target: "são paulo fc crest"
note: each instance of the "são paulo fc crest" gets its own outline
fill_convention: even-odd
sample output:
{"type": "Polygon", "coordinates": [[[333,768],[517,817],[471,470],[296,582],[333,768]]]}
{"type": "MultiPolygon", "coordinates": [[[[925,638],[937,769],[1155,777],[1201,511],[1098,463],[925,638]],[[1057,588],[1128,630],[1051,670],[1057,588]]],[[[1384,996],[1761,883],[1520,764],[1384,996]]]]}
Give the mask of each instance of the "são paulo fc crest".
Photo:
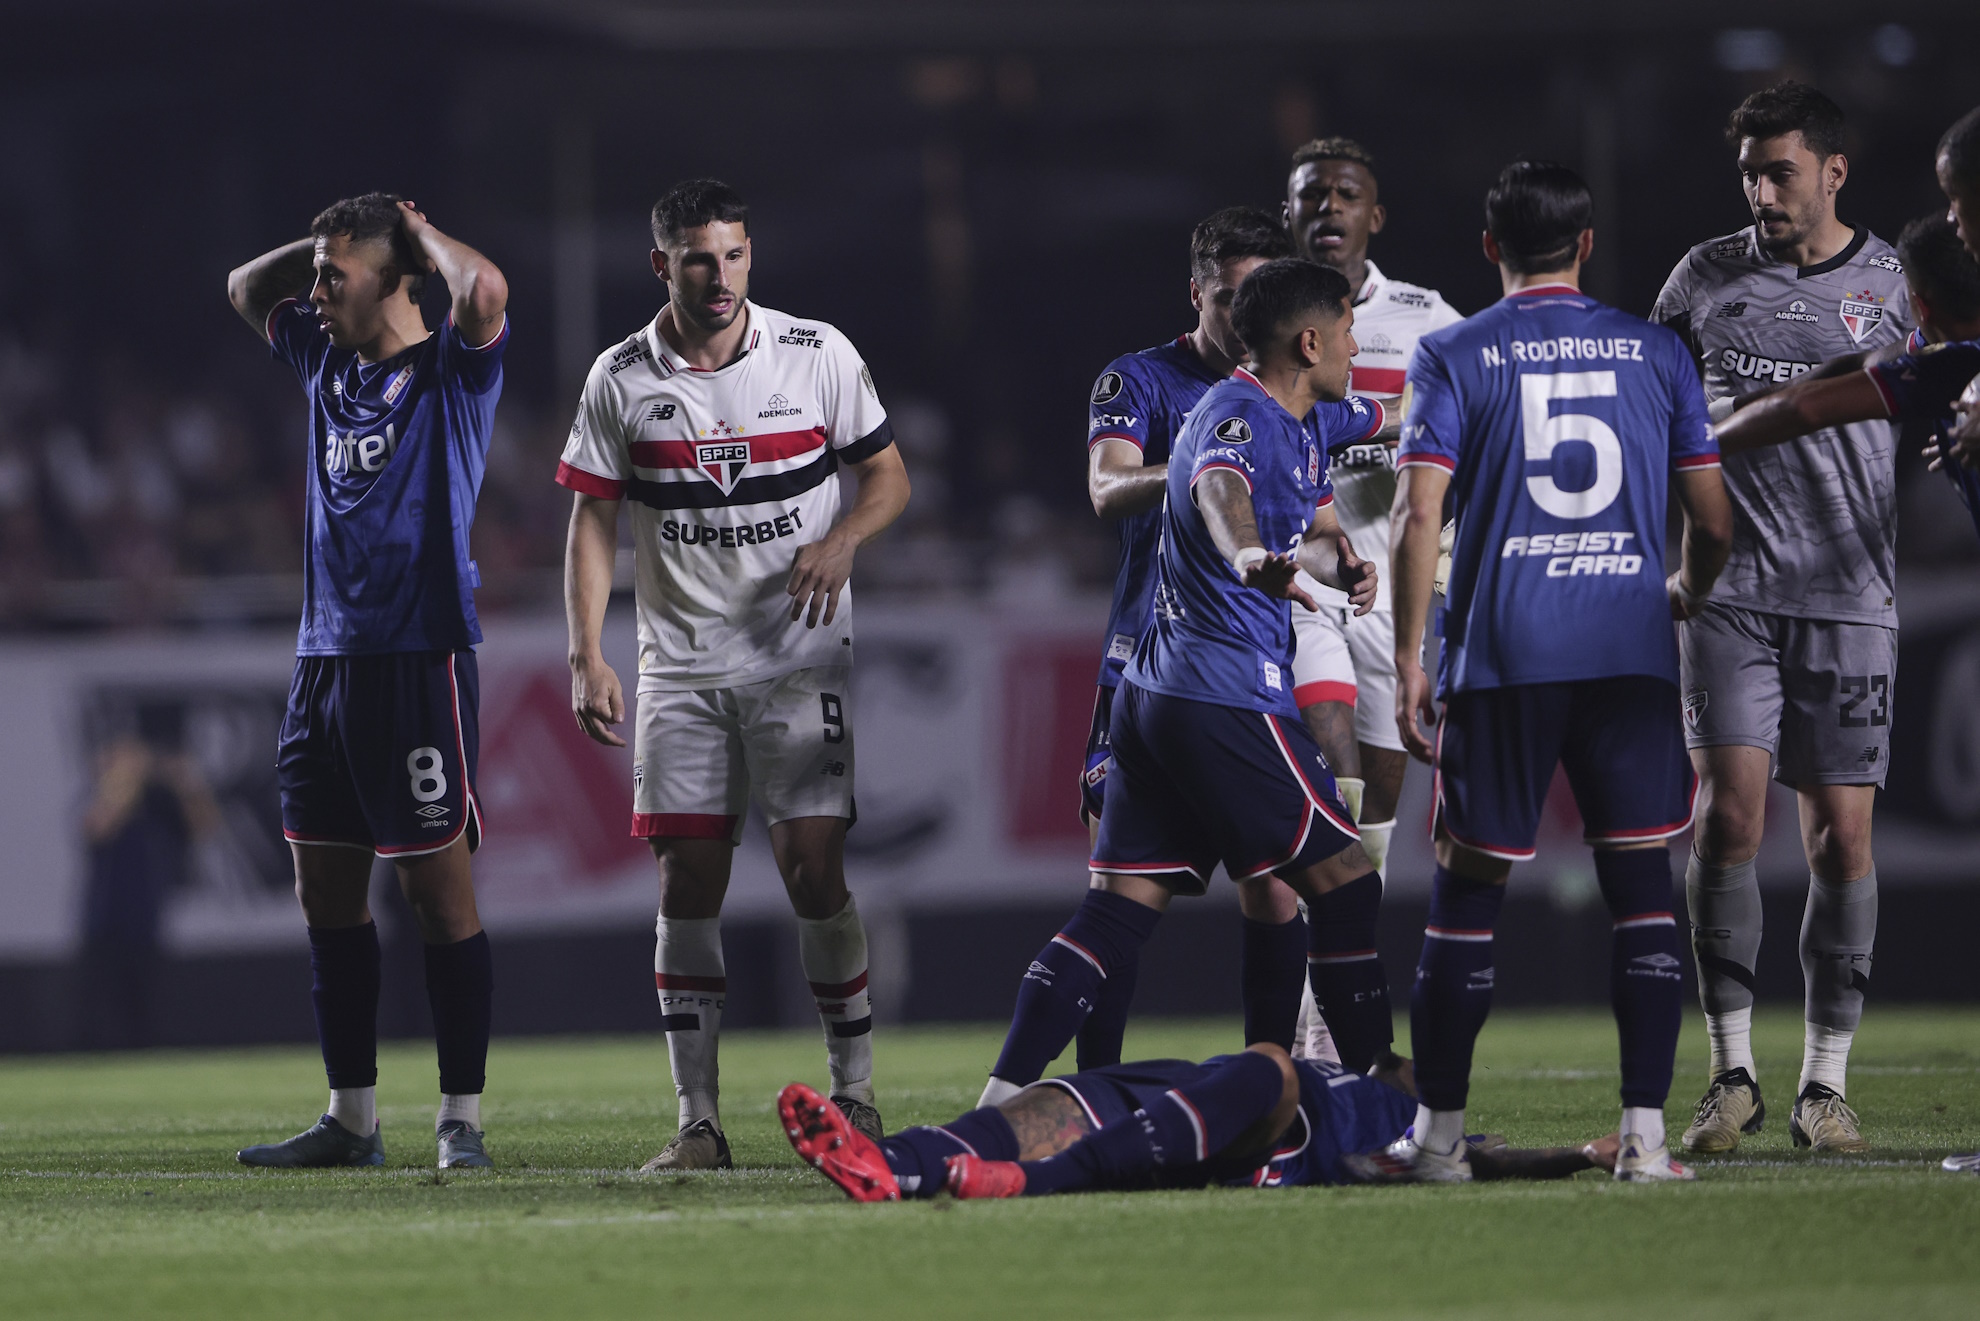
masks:
{"type": "Polygon", "coordinates": [[[740,440],[700,442],[695,445],[696,465],[714,480],[725,496],[732,493],[741,475],[749,467],[750,455],[748,442],[740,440]]]}
{"type": "Polygon", "coordinates": [[[1695,733],[1698,729],[1700,722],[1709,703],[1709,693],[1701,688],[1693,690],[1684,696],[1682,707],[1684,722],[1688,729],[1695,733]]]}
{"type": "Polygon", "coordinates": [[[1841,320],[1855,342],[1860,343],[1864,337],[1880,323],[1884,315],[1883,300],[1867,290],[1860,294],[1846,295],[1841,300],[1839,312],[1841,320]]]}
{"type": "Polygon", "coordinates": [[[1228,444],[1246,444],[1252,439],[1252,432],[1247,422],[1241,417],[1233,416],[1217,424],[1214,433],[1218,440],[1228,444]]]}

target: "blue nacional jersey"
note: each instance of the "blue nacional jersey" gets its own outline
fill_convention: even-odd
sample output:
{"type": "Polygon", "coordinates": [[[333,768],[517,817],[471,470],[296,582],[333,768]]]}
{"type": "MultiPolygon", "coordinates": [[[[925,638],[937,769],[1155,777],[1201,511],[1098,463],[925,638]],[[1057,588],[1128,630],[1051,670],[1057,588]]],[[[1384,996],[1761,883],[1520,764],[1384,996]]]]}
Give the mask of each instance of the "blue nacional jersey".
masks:
{"type": "MultiPolygon", "coordinates": [[[[1933,424],[1936,436],[1948,436],[1955,422],[1954,404],[1980,372],[1980,341],[1925,342],[1919,332],[1913,331],[1903,356],[1867,369],[1892,418],[1923,419],[1933,424]]],[[[1941,463],[1941,470],[1955,487],[1980,532],[1980,474],[1951,461],[1941,463]]]]}
{"type": "Polygon", "coordinates": [[[1194,501],[1195,483],[1213,468],[1238,473],[1250,490],[1261,544],[1280,553],[1297,549],[1317,510],[1333,501],[1326,456],[1329,448],[1366,441],[1382,428],[1385,416],[1380,402],[1360,396],[1318,405],[1303,419],[1295,419],[1243,368],[1230,379],[1211,387],[1188,417],[1171,453],[1162,521],[1152,625],[1124,677],[1150,691],[1216,704],[1293,716],[1290,605],[1244,585],[1216,547],[1194,501]]]}
{"type": "Polygon", "coordinates": [[[469,551],[469,536],[491,436],[509,327],[479,349],[467,346],[451,318],[440,330],[389,359],[370,365],[332,344],[309,304],[289,299],[271,311],[267,328],[273,353],[296,371],[310,400],[305,593],[297,654],[311,656],[459,650],[482,641],[471,593],[480,581],[469,551]]]}
{"type": "MultiPolygon", "coordinates": [[[[1218,379],[1196,354],[1185,334],[1166,344],[1115,359],[1097,380],[1090,397],[1088,452],[1103,440],[1122,440],[1141,450],[1144,466],[1166,463],[1186,415],[1218,379]]],[[[1118,519],[1120,557],[1107,630],[1107,640],[1098,683],[1114,688],[1148,626],[1156,578],[1155,557],[1161,534],[1162,514],[1159,506],[1118,519]]]]}
{"type": "Polygon", "coordinates": [[[1293,1061],[1299,1084],[1299,1105],[1293,1122],[1264,1166],[1239,1183],[1252,1186],[1277,1187],[1339,1184],[1352,1181],[1341,1160],[1345,1154],[1378,1151],[1400,1137],[1416,1116],[1416,1099],[1367,1075],[1354,1074],[1338,1064],[1297,1059],[1293,1061]]]}
{"type": "Polygon", "coordinates": [[[1421,339],[1407,376],[1409,396],[1397,466],[1433,465],[1451,473],[1457,529],[1443,622],[1444,646],[1438,693],[1638,674],[1678,681],[1677,653],[1665,586],[1663,558],[1669,471],[1719,465],[1699,375],[1674,332],[1611,308],[1563,284],[1521,290],[1465,321],[1421,339]]]}

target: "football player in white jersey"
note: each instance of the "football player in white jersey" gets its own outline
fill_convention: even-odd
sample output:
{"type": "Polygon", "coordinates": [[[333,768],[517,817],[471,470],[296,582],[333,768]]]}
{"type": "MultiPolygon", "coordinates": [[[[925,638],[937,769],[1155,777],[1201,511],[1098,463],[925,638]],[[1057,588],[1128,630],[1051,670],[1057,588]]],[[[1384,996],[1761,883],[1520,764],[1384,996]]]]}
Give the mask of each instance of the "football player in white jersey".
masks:
{"type": "Polygon", "coordinates": [[[718,1113],[717,1036],[727,988],[718,920],[743,819],[753,795],[768,821],[770,843],[799,922],[800,957],[825,1030],[832,1097],[855,1127],[878,1138],[882,1125],[873,1105],[866,938],[843,875],[843,841],[855,808],[849,578],[857,551],[905,509],[910,484],[868,369],[838,329],[750,302],[748,207],[734,188],[707,178],[675,185],[654,207],[652,269],[668,290],[668,304],[644,327],[597,358],[556,478],[575,492],[565,568],[573,710],[581,729],[598,743],[625,746],[609,728],[624,719],[622,688],[599,646],[623,500],[631,502],[639,647],[632,834],[650,840],[661,883],[654,970],[679,1104],[679,1131],[646,1171],[731,1167],[718,1113]],[[857,496],[842,513],[837,468],[855,473],[857,496]]]}
{"type": "MultiPolygon", "coordinates": [[[[1344,273],[1354,293],[1357,344],[1351,390],[1386,400],[1401,396],[1407,366],[1419,337],[1463,319],[1437,292],[1390,278],[1368,259],[1369,241],[1386,223],[1370,152],[1352,139],[1333,137],[1308,142],[1293,154],[1285,213],[1292,239],[1303,256],[1344,273]]],[[[1296,615],[1295,698],[1360,820],[1364,843],[1378,867],[1382,864],[1408,759],[1392,716],[1395,681],[1390,605],[1385,589],[1370,614],[1355,618],[1343,594],[1321,587],[1315,595],[1322,609],[1296,615]]],[[[1358,551],[1381,569],[1387,562],[1391,505],[1396,485],[1392,443],[1351,446],[1330,458],[1342,525],[1358,551]]]]}
{"type": "MultiPolygon", "coordinates": [[[[1396,680],[1389,592],[1383,575],[1373,611],[1357,617],[1344,594],[1307,580],[1301,583],[1320,604],[1318,612],[1294,611],[1296,700],[1360,826],[1363,846],[1378,870],[1383,869],[1408,760],[1393,715],[1396,680]]],[[[1418,338],[1463,319],[1434,291],[1390,278],[1367,258],[1369,242],[1387,221],[1369,151],[1351,138],[1332,137],[1310,141],[1293,153],[1284,212],[1295,247],[1309,259],[1342,271],[1354,292],[1357,353],[1350,389],[1387,401],[1399,397],[1418,338]]],[[[1393,439],[1351,446],[1329,457],[1341,525],[1357,551],[1387,575],[1391,507],[1396,487],[1393,439]]],[[[1294,1052],[1303,1058],[1329,1058],[1330,1045],[1308,988],[1303,1002],[1294,1052]]]]}

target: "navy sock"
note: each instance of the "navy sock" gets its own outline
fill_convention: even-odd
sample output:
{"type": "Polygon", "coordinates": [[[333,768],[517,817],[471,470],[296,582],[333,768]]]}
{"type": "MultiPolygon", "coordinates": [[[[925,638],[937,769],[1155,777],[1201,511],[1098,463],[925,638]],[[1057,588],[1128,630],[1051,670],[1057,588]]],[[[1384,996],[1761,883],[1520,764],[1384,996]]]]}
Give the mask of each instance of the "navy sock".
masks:
{"type": "Polygon", "coordinates": [[[1598,881],[1613,918],[1610,988],[1620,1047],[1622,1105],[1661,1109],[1668,1096],[1683,1013],[1684,988],[1679,951],[1679,935],[1672,911],[1673,887],[1668,849],[1597,850],[1595,859],[1598,881]]]}
{"type": "Polygon", "coordinates": [[[1291,1051],[1307,969],[1308,934],[1305,923],[1299,916],[1279,925],[1243,918],[1240,969],[1246,1045],[1268,1042],[1291,1051]]]}
{"type": "Polygon", "coordinates": [[[1175,1088],[1130,1116],[1086,1137],[1047,1161],[1025,1162],[1027,1196],[1097,1189],[1130,1189],[1148,1186],[1157,1169],[1203,1163],[1226,1147],[1278,1105],[1284,1082],[1276,1061],[1249,1050],[1230,1057],[1183,1090],[1175,1088]]]}
{"type": "Polygon", "coordinates": [[[1101,985],[1115,969],[1123,967],[1148,938],[1161,915],[1158,911],[1104,890],[1090,889],[1072,918],[1035,958],[1020,984],[1013,1021],[992,1076],[1021,1086],[1035,1081],[1076,1035],[1094,1007],[1101,985]]]}
{"type": "Polygon", "coordinates": [[[879,1145],[905,1197],[933,1198],[943,1188],[946,1176],[945,1161],[948,1156],[970,1153],[988,1160],[1016,1160],[1019,1148],[1016,1136],[1006,1116],[992,1106],[967,1113],[947,1125],[914,1127],[885,1137],[879,1145]]]}
{"type": "Polygon", "coordinates": [[[1076,1035],[1076,1068],[1083,1071],[1121,1063],[1126,1024],[1138,976],[1139,946],[1121,951],[1122,962],[1110,971],[1097,990],[1093,1007],[1076,1035]]]}
{"type": "Polygon", "coordinates": [[[1456,1110],[1465,1108],[1474,1043],[1490,1011],[1494,979],[1492,935],[1506,887],[1463,880],[1439,865],[1434,875],[1430,914],[1412,996],[1411,1021],[1416,1080],[1421,1103],[1433,1110],[1456,1110]]]}
{"type": "Polygon", "coordinates": [[[484,931],[456,943],[424,946],[426,987],[434,1024],[441,1092],[446,1095],[478,1094],[483,1091],[491,1027],[492,993],[492,964],[488,937],[484,931]]]}
{"type": "Polygon", "coordinates": [[[380,947],[375,922],[347,928],[308,928],[313,979],[312,998],[320,1044],[330,1088],[340,1089],[376,1086],[377,1012],[380,989],[380,947]]]}
{"type": "Polygon", "coordinates": [[[1366,1073],[1380,1052],[1387,1051],[1393,1036],[1387,981],[1374,943],[1382,893],[1380,874],[1372,871],[1309,902],[1308,974],[1318,1004],[1345,1068],[1355,1073],[1366,1073]]]}

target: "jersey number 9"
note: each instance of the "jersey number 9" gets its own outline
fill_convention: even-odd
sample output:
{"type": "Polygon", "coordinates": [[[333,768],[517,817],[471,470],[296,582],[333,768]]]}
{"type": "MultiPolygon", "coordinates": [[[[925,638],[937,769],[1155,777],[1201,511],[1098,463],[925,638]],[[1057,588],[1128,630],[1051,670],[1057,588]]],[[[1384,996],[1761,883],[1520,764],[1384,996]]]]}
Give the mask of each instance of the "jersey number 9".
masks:
{"type": "Polygon", "coordinates": [[[1582,441],[1593,447],[1596,479],[1584,491],[1563,491],[1551,473],[1526,477],[1526,489],[1540,509],[1562,519],[1587,519],[1606,509],[1620,492],[1623,476],[1623,455],[1618,435],[1606,422],[1589,414],[1572,412],[1551,415],[1548,404],[1553,400],[1617,396],[1616,374],[1612,370],[1547,374],[1523,374],[1520,379],[1525,460],[1551,463],[1556,447],[1567,441],[1582,441]]]}

